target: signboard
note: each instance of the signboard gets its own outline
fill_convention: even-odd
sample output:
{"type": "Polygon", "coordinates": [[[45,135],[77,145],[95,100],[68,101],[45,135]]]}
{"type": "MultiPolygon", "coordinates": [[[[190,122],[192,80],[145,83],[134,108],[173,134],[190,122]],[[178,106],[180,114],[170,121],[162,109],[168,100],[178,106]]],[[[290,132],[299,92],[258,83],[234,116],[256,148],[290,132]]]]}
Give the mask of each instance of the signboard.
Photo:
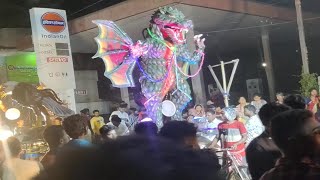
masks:
{"type": "Polygon", "coordinates": [[[87,95],[87,90],[75,90],[75,94],[78,95],[87,95]]]}
{"type": "Polygon", "coordinates": [[[38,75],[37,74],[36,57],[35,53],[20,53],[22,54],[18,54],[5,57],[7,74],[8,81],[24,82],[36,84],[39,83],[38,75]]]}
{"type": "Polygon", "coordinates": [[[72,57],[70,46],[69,32],[68,29],[66,13],[64,10],[41,8],[32,8],[30,11],[30,15],[34,48],[36,55],[37,70],[40,83],[44,85],[45,87],[53,89],[58,95],[68,106],[72,110],[76,111],[74,90],[76,86],[75,83],[74,71],[72,57]]]}
{"type": "Polygon", "coordinates": [[[68,28],[67,21],[66,12],[63,10],[52,9],[42,8],[33,8],[30,10],[30,14],[34,47],[37,59],[37,69],[40,83],[49,88],[56,90],[71,89],[75,89],[75,82],[73,65],[68,28]]]}
{"type": "Polygon", "coordinates": [[[7,73],[5,61],[5,57],[4,56],[0,56],[0,82],[1,84],[7,81],[7,73]]]}

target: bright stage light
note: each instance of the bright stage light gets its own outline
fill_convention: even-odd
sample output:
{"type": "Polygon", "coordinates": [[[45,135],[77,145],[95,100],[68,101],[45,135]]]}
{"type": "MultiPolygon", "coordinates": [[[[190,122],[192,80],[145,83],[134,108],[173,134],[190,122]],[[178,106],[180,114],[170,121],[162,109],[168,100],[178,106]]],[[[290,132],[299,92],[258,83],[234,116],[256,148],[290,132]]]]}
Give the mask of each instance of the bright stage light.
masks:
{"type": "Polygon", "coordinates": [[[147,117],[147,118],[142,119],[140,122],[152,122],[152,119],[147,117]]]}
{"type": "Polygon", "coordinates": [[[0,140],[2,141],[7,139],[12,136],[13,136],[13,133],[9,130],[0,130],[0,140]]]}
{"type": "Polygon", "coordinates": [[[14,108],[12,108],[8,109],[5,113],[5,117],[10,120],[15,120],[19,118],[20,116],[20,111],[18,109],[14,108]]]}
{"type": "Polygon", "coordinates": [[[262,67],[267,67],[267,63],[263,62],[262,65],[262,67]]]}

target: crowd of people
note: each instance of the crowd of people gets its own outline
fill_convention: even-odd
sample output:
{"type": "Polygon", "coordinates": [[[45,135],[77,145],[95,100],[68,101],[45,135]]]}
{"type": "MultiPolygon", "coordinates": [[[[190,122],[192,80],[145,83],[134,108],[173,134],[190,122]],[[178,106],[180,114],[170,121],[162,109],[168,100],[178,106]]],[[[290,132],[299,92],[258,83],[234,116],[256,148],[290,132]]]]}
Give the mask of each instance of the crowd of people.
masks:
{"type": "Polygon", "coordinates": [[[89,109],[84,109],[78,114],[67,117],[63,119],[58,119],[56,123],[46,128],[43,135],[44,139],[48,144],[50,149],[39,162],[20,159],[22,151],[21,142],[15,137],[11,137],[1,143],[0,153],[1,163],[0,174],[2,180],[58,180],[87,180],[111,179],[116,180],[131,179],[148,180],[175,180],[179,179],[192,180],[222,180],[227,178],[222,172],[223,162],[219,159],[229,155],[224,152],[229,152],[241,162],[243,166],[248,166],[248,172],[253,180],[311,180],[320,179],[320,126],[317,116],[319,105],[317,92],[312,88],[310,98],[306,99],[300,95],[286,95],[278,93],[274,102],[267,103],[260,94],[255,95],[252,102],[248,103],[244,97],[240,97],[238,106],[224,107],[210,99],[206,106],[198,104],[184,112],[183,120],[167,120],[163,127],[159,127],[144,113],[139,114],[135,108],[127,110],[127,103],[121,102],[118,109],[111,114],[107,121],[100,115],[98,110],[94,110],[91,117],[89,109]],[[199,137],[206,138],[206,143],[201,144],[199,137]],[[216,153],[224,150],[222,154],[216,153]]]}

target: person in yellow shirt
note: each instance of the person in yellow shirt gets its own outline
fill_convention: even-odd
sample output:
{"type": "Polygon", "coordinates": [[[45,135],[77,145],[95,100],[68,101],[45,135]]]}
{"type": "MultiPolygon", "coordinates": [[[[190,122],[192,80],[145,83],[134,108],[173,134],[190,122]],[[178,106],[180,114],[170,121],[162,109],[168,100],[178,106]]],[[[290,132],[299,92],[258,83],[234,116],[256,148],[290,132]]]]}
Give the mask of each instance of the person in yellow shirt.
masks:
{"type": "Polygon", "coordinates": [[[105,125],[104,120],[104,118],[100,116],[99,111],[100,110],[94,110],[93,112],[94,116],[90,121],[91,126],[93,133],[93,142],[95,142],[99,140],[100,138],[100,133],[99,131],[102,126],[105,125]]]}

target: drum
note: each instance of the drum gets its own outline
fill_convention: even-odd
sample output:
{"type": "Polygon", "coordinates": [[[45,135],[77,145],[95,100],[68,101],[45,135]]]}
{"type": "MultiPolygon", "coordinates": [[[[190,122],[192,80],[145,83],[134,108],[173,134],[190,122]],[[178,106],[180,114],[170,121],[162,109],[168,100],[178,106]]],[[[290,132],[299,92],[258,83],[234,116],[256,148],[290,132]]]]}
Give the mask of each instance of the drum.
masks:
{"type": "Polygon", "coordinates": [[[175,114],[177,110],[176,111],[176,107],[175,105],[172,101],[168,100],[166,100],[162,102],[162,113],[164,116],[171,117],[175,114]]]}

